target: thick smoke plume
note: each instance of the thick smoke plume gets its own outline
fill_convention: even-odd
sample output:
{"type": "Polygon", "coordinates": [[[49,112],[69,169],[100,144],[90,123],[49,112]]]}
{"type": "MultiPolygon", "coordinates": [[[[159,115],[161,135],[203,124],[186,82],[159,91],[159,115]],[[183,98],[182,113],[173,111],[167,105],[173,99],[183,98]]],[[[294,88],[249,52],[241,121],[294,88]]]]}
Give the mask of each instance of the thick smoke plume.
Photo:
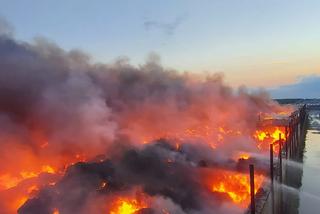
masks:
{"type": "Polygon", "coordinates": [[[53,213],[58,206],[60,213],[100,213],[104,209],[108,210],[108,202],[118,195],[129,195],[133,192],[139,192],[150,201],[151,205],[139,213],[158,213],[159,206],[173,213],[213,213],[209,210],[215,206],[217,212],[225,209],[218,195],[206,190],[201,180],[207,174],[211,174],[205,166],[209,166],[210,170],[219,165],[226,168],[235,166],[229,160],[237,151],[257,152],[258,148],[251,137],[256,127],[259,114],[264,113],[273,114],[284,110],[263,93],[250,95],[243,90],[235,91],[224,84],[221,75],[203,75],[166,69],[161,64],[158,56],[152,54],[143,65],[133,66],[125,59],[120,59],[111,64],[93,63],[88,55],[78,50],[67,51],[44,39],[37,39],[31,43],[16,40],[8,30],[3,28],[4,24],[0,24],[0,142],[1,148],[0,183],[0,210],[7,214],[20,207],[19,213],[53,213]],[[27,190],[28,183],[36,184],[38,190],[34,191],[27,190]],[[21,198],[26,191],[29,195],[23,202],[15,201],[17,196],[21,198]],[[108,187],[99,189],[101,182],[106,182],[108,187]]]}

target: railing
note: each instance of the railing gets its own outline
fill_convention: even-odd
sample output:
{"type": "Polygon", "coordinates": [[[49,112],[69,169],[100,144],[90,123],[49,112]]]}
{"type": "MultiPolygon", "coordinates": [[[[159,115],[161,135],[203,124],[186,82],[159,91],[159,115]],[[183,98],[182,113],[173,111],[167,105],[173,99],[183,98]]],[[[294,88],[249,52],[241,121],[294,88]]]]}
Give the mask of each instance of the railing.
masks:
{"type": "MultiPolygon", "coordinates": [[[[284,209],[283,205],[284,199],[282,188],[282,184],[286,184],[288,179],[287,168],[288,168],[287,164],[288,160],[297,160],[301,158],[302,153],[304,145],[304,136],[307,119],[307,106],[303,105],[296,111],[291,114],[287,121],[284,125],[285,129],[285,136],[279,135],[279,139],[278,141],[279,147],[278,157],[274,157],[274,149],[273,144],[270,144],[270,182],[267,193],[266,197],[262,199],[255,199],[255,194],[251,195],[251,202],[250,207],[247,213],[255,214],[257,213],[270,214],[268,213],[276,214],[280,214],[284,213],[284,209]],[[263,204],[260,209],[256,209],[256,204],[263,204]],[[283,159],[287,160],[283,165],[283,159]]],[[[254,182],[254,172],[253,167],[255,166],[250,166],[250,178],[252,178],[252,182],[254,182]]],[[[252,188],[250,192],[254,191],[252,188]]]]}

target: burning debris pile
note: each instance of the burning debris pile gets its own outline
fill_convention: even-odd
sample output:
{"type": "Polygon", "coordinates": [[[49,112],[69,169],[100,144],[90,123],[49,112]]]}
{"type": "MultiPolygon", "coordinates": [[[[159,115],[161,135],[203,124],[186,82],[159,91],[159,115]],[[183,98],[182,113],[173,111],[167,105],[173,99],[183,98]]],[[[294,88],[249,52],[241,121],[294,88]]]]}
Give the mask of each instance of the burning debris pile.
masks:
{"type": "Polygon", "coordinates": [[[37,213],[45,214],[98,213],[120,214],[131,213],[213,213],[241,213],[249,203],[249,178],[246,171],[248,163],[254,162],[258,167],[256,179],[256,191],[265,179],[265,167],[263,162],[253,154],[265,154],[269,144],[277,141],[279,132],[285,133],[278,127],[259,130],[259,115],[289,114],[292,109],[280,106],[272,101],[264,93],[249,95],[244,90],[234,91],[224,84],[220,75],[204,76],[191,73],[181,73],[162,67],[157,56],[151,55],[145,64],[137,67],[130,65],[127,59],[120,59],[111,64],[94,64],[87,55],[77,50],[66,51],[40,38],[33,43],[17,41],[9,34],[1,34],[0,39],[0,139],[2,163],[0,167],[0,205],[1,213],[8,214],[17,212],[22,214],[37,213]]]}
{"type": "MultiPolygon", "coordinates": [[[[232,199],[234,203],[248,202],[249,188],[248,176],[240,172],[231,171],[222,165],[214,167],[204,166],[193,161],[183,148],[177,150],[163,139],[145,146],[143,150],[127,149],[120,158],[113,158],[96,162],[80,162],[69,167],[64,176],[57,184],[45,188],[38,192],[39,196],[29,200],[18,211],[22,213],[52,213],[57,208],[63,213],[105,213],[106,209],[113,213],[135,213],[122,211],[126,209],[134,211],[144,209],[143,213],[167,213],[204,212],[219,208],[224,200],[232,199]]],[[[262,174],[258,179],[257,188],[261,185],[263,178],[262,174]]]]}

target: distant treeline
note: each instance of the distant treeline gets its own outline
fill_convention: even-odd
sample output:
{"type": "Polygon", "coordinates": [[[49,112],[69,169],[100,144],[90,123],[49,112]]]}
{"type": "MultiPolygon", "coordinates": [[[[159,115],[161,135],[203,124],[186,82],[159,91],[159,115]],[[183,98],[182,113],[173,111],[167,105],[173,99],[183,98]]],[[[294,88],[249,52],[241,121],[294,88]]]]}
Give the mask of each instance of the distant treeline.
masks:
{"type": "Polygon", "coordinates": [[[294,104],[309,103],[320,103],[320,99],[307,99],[297,98],[293,99],[294,98],[290,99],[273,99],[280,104],[294,104]]]}

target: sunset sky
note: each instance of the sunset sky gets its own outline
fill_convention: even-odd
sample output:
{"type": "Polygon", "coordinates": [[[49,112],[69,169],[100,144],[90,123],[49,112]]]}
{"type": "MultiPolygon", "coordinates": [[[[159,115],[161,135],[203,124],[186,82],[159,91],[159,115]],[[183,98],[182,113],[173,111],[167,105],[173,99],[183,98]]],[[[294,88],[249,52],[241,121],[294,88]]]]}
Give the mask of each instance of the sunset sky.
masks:
{"type": "Polygon", "coordinates": [[[94,61],[111,62],[121,56],[126,56],[136,65],[143,63],[150,52],[154,52],[160,55],[164,66],[182,71],[206,72],[219,72],[224,73],[227,82],[233,86],[246,85],[250,87],[263,87],[272,88],[271,92],[274,97],[292,97],[296,96],[313,97],[320,97],[316,91],[320,91],[320,0],[181,0],[96,0],[92,1],[82,0],[69,0],[65,1],[43,0],[22,1],[18,0],[0,0],[0,16],[12,25],[15,37],[20,40],[31,41],[36,37],[44,37],[56,43],[65,49],[78,48],[90,54],[94,61]]]}

